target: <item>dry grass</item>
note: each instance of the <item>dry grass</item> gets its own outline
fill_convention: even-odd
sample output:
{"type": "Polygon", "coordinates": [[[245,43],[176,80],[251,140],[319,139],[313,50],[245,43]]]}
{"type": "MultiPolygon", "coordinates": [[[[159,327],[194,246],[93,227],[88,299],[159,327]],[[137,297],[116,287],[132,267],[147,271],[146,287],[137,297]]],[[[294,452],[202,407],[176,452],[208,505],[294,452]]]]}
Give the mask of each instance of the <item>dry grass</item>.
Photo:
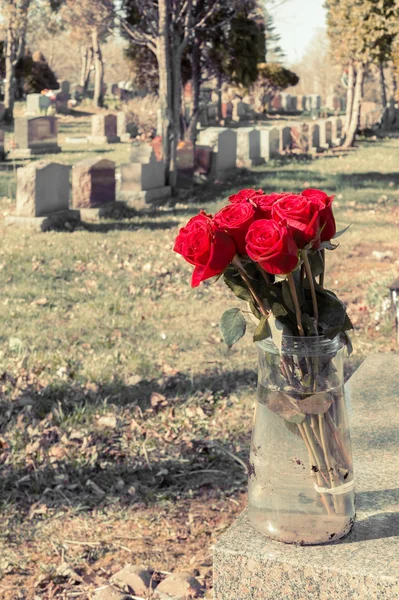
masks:
{"type": "MultiPolygon", "coordinates": [[[[211,587],[211,546],[245,504],[245,472],[237,458],[245,462],[248,449],[255,384],[256,353],[249,336],[229,351],[221,342],[217,324],[224,308],[239,305],[222,284],[206,284],[194,291],[189,288],[190,268],[170,251],[179,225],[201,208],[215,210],[233,189],[252,185],[270,190],[321,187],[337,194],[338,226],[353,225],[329,260],[327,284],[345,300],[356,329],[349,372],[370,352],[396,351],[392,316],[384,309],[388,283],[398,275],[399,174],[394,170],[399,140],[368,143],[346,158],[325,158],[309,163],[289,159],[240,174],[235,181],[186,190],[175,207],[154,214],[139,214],[78,231],[37,234],[1,228],[0,266],[1,288],[0,386],[2,394],[0,418],[0,497],[2,516],[0,539],[0,598],[67,598],[70,592],[85,598],[127,562],[144,563],[162,572],[177,569],[198,570],[199,576],[211,587]],[[59,573],[64,560],[84,581],[59,573]],[[381,261],[372,255],[374,250],[394,252],[381,261]]],[[[74,154],[63,154],[57,160],[74,161],[74,154]]]]}

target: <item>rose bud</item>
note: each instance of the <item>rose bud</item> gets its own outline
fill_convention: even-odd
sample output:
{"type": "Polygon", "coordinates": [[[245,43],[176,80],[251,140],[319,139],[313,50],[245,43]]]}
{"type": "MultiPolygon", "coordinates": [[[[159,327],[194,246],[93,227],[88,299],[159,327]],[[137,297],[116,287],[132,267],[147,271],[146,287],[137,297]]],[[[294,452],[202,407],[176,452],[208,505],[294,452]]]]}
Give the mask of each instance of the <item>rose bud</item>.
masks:
{"type": "Polygon", "coordinates": [[[250,258],[256,262],[269,273],[275,275],[281,275],[291,273],[297,266],[299,261],[298,256],[298,250],[291,232],[288,228],[279,224],[273,220],[261,219],[252,223],[246,236],[247,252],[250,258]]]}
{"type": "Polygon", "coordinates": [[[192,277],[191,286],[196,287],[203,281],[217,275],[223,273],[230,263],[236,253],[236,247],[232,238],[224,232],[217,229],[213,221],[212,217],[203,212],[190,219],[186,226],[181,228],[175,242],[174,251],[182,255],[187,262],[195,266],[192,277]]]}
{"type": "Polygon", "coordinates": [[[236,244],[238,254],[246,254],[245,237],[249,227],[255,218],[255,209],[250,202],[243,202],[239,203],[233,203],[226,206],[214,215],[214,221],[218,228],[228,233],[233,239],[236,244]]]}
{"type": "Polygon", "coordinates": [[[272,210],[273,219],[282,224],[287,224],[293,232],[294,239],[299,249],[302,249],[310,243],[314,241],[318,238],[320,230],[320,212],[324,206],[319,202],[300,195],[286,195],[274,204],[272,210]]]}
{"type": "Polygon", "coordinates": [[[234,194],[229,197],[229,202],[234,203],[246,202],[256,195],[263,194],[263,190],[259,189],[260,190],[248,189],[244,189],[237,192],[239,193],[234,194]]]}
{"type": "Polygon", "coordinates": [[[308,188],[301,193],[301,195],[306,197],[313,201],[321,203],[324,207],[320,212],[320,226],[322,229],[320,237],[320,242],[329,241],[333,238],[336,232],[336,226],[334,216],[332,210],[332,203],[335,196],[329,196],[324,192],[318,189],[308,188]]]}

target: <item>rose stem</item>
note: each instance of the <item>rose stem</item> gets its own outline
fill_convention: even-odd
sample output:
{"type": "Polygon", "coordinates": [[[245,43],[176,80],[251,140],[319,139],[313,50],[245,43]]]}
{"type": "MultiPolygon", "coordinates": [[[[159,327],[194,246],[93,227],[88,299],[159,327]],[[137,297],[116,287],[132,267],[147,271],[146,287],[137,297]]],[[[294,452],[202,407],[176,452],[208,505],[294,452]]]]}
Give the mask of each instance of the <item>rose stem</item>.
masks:
{"type": "Polygon", "coordinates": [[[305,336],[304,330],[302,325],[301,312],[298,298],[292,274],[293,273],[287,274],[287,278],[291,294],[294,305],[297,322],[298,330],[301,337],[305,336]]]}
{"type": "Polygon", "coordinates": [[[314,435],[315,438],[320,447],[322,447],[321,441],[319,435],[317,421],[315,415],[311,415],[311,420],[310,425],[313,431],[314,435]]]}
{"type": "Polygon", "coordinates": [[[317,300],[314,282],[313,276],[312,272],[307,253],[305,250],[302,254],[303,261],[306,273],[309,283],[311,293],[315,323],[317,335],[318,335],[318,322],[319,318],[317,300]]]}
{"type": "MultiPolygon", "coordinates": [[[[333,488],[337,487],[331,463],[331,458],[330,456],[326,438],[324,414],[318,414],[319,425],[320,435],[326,464],[328,472],[331,485],[332,489],[333,488]]],[[[333,499],[335,510],[338,513],[338,500],[340,500],[333,495],[333,499]]],[[[342,502],[341,507],[342,509],[342,502]]]]}
{"type": "Polygon", "coordinates": [[[323,263],[323,269],[321,275],[320,273],[319,281],[319,285],[322,287],[324,287],[325,269],[325,249],[322,249],[321,251],[321,255],[323,263]]]}
{"type": "Polygon", "coordinates": [[[268,316],[268,312],[264,309],[262,301],[257,294],[255,290],[254,290],[245,270],[237,254],[232,261],[232,263],[238,270],[242,278],[245,282],[247,284],[248,288],[254,299],[258,305],[259,310],[263,316],[268,316]]]}
{"type": "Polygon", "coordinates": [[[334,422],[331,416],[327,411],[326,415],[328,424],[332,432],[336,442],[338,448],[342,456],[345,466],[350,470],[351,461],[348,453],[345,447],[345,445],[341,437],[340,432],[338,428],[334,422]]]}
{"type": "Polygon", "coordinates": [[[269,274],[258,264],[259,269],[267,285],[270,285],[271,283],[269,274]]]}
{"type": "Polygon", "coordinates": [[[316,465],[327,486],[329,485],[329,481],[326,476],[323,470],[324,468],[323,461],[316,446],[312,437],[312,433],[306,421],[305,421],[302,426],[304,430],[316,461],[316,465]]]}
{"type": "MultiPolygon", "coordinates": [[[[312,476],[315,479],[318,486],[321,487],[323,483],[319,472],[315,473],[311,467],[316,466],[316,462],[310,445],[308,441],[302,425],[298,423],[298,428],[308,451],[309,458],[312,476]]],[[[333,515],[332,514],[330,505],[325,495],[321,492],[321,500],[329,516],[333,515]]]]}

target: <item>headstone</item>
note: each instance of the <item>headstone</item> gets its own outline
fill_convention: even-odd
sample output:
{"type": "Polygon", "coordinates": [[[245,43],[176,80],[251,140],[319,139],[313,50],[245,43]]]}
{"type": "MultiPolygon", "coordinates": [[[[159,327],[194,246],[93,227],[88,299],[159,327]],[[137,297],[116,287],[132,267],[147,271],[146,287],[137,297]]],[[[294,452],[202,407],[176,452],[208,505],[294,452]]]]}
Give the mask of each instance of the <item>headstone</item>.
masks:
{"type": "Polygon", "coordinates": [[[279,148],[280,153],[285,152],[288,148],[288,151],[291,147],[291,128],[288,126],[283,126],[279,128],[280,137],[280,141],[279,148]]]}
{"type": "Polygon", "coordinates": [[[218,113],[218,108],[217,104],[213,102],[208,105],[207,110],[208,118],[210,122],[215,122],[217,121],[218,113]]]}
{"type": "Polygon", "coordinates": [[[119,86],[117,83],[113,83],[112,85],[111,83],[111,93],[112,95],[116,95],[118,94],[119,86]]]}
{"type": "Polygon", "coordinates": [[[320,128],[319,124],[312,122],[309,125],[310,135],[309,135],[311,142],[311,147],[317,150],[320,148],[320,128]]]}
{"type": "Polygon", "coordinates": [[[290,106],[290,110],[292,111],[296,111],[298,110],[297,105],[297,96],[293,95],[295,96],[291,96],[290,106]]]}
{"type": "Polygon", "coordinates": [[[237,98],[235,98],[232,103],[233,107],[232,114],[232,120],[238,122],[244,121],[248,118],[247,111],[247,107],[248,105],[241,100],[237,98]]]}
{"type": "Polygon", "coordinates": [[[0,161],[4,161],[5,160],[5,156],[4,139],[5,134],[4,130],[0,129],[0,161]]]}
{"type": "Polygon", "coordinates": [[[67,80],[63,80],[59,82],[60,86],[60,91],[63,95],[68,96],[70,95],[70,82],[67,80]]]}
{"type": "Polygon", "coordinates": [[[88,139],[90,143],[97,144],[116,143],[120,141],[120,140],[117,134],[117,116],[114,114],[98,114],[92,116],[92,132],[88,139]]]}
{"type": "Polygon", "coordinates": [[[241,127],[236,130],[237,136],[237,152],[236,163],[237,167],[245,167],[250,168],[253,166],[261,164],[265,159],[261,157],[260,138],[260,133],[257,129],[249,127],[241,127]]]}
{"type": "Polygon", "coordinates": [[[195,159],[195,168],[197,172],[203,175],[210,175],[212,168],[212,159],[214,155],[213,151],[211,147],[207,146],[196,145],[195,148],[194,161],[195,159]]]}
{"type": "Polygon", "coordinates": [[[177,163],[178,175],[188,178],[192,177],[194,172],[194,144],[189,141],[180,141],[177,147],[177,156],[176,161],[177,163]]]}
{"type": "Polygon", "coordinates": [[[282,95],[278,93],[273,98],[271,104],[272,109],[278,112],[282,110],[282,95]]]}
{"type": "Polygon", "coordinates": [[[233,104],[230,102],[224,102],[226,103],[222,103],[222,116],[224,120],[231,119],[232,119],[233,109],[233,104]]]}
{"type": "Polygon", "coordinates": [[[329,147],[331,145],[332,137],[332,133],[331,122],[328,120],[324,120],[324,119],[319,121],[320,131],[320,147],[325,149],[329,147]]]}
{"type": "Polygon", "coordinates": [[[49,107],[51,103],[50,98],[42,94],[27,94],[26,99],[26,115],[39,115],[46,111],[49,107]]]}
{"type": "Polygon", "coordinates": [[[200,132],[198,139],[198,145],[202,146],[211,147],[213,152],[211,175],[217,179],[222,179],[229,174],[236,168],[237,146],[237,133],[231,129],[214,127],[210,127],[200,132]]]}
{"type": "Polygon", "coordinates": [[[260,133],[260,153],[262,158],[266,161],[279,154],[280,138],[280,133],[279,129],[274,127],[270,128],[264,127],[259,129],[260,133]]]}
{"type": "Polygon", "coordinates": [[[87,158],[75,164],[72,170],[72,203],[74,208],[79,209],[89,209],[106,206],[115,203],[116,186],[115,179],[115,163],[107,159],[97,158],[87,158]]]}
{"type": "Polygon", "coordinates": [[[150,144],[141,144],[138,146],[133,146],[131,152],[131,162],[126,164],[121,164],[121,180],[120,193],[127,202],[135,207],[145,204],[163,200],[171,195],[171,188],[165,185],[165,166],[163,161],[157,160],[154,150],[150,144]]]}
{"type": "Polygon", "coordinates": [[[121,142],[130,142],[132,137],[136,137],[138,133],[138,127],[133,123],[127,123],[127,117],[125,111],[121,111],[117,113],[117,135],[120,139],[121,142]]]}
{"type": "Polygon", "coordinates": [[[2,121],[5,113],[5,104],[2,102],[0,102],[0,121],[2,121]]]}
{"type": "Polygon", "coordinates": [[[35,228],[39,230],[45,230],[73,221],[79,221],[79,211],[69,210],[69,199],[70,191],[69,180],[70,166],[43,160],[30,162],[27,166],[17,169],[16,213],[6,217],[6,225],[16,225],[35,228]]]}
{"type": "Polygon", "coordinates": [[[291,95],[286,93],[282,93],[281,95],[282,103],[282,109],[285,111],[290,111],[291,109],[291,95]]]}
{"type": "Polygon", "coordinates": [[[17,158],[27,158],[33,155],[40,154],[58,153],[62,150],[58,145],[57,140],[58,126],[57,119],[52,116],[44,116],[42,117],[26,117],[16,118],[14,124],[15,144],[16,148],[12,151],[11,156],[17,158]]]}
{"type": "Polygon", "coordinates": [[[338,117],[330,117],[329,120],[331,124],[331,141],[334,146],[335,144],[336,146],[338,137],[337,126],[338,117]]]}

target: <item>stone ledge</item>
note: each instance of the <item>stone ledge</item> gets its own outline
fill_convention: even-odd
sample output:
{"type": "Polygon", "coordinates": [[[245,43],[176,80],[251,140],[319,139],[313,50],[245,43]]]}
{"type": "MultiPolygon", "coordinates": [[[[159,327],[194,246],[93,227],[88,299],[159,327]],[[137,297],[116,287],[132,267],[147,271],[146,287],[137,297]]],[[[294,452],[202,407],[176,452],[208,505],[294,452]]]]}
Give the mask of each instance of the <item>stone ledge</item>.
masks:
{"type": "Polygon", "coordinates": [[[31,229],[38,231],[47,231],[61,226],[70,221],[76,222],[80,221],[80,214],[78,210],[73,210],[69,209],[67,210],[59,211],[52,214],[36,217],[29,217],[13,215],[10,215],[5,218],[5,226],[16,226],[31,229]]]}
{"type": "Polygon", "coordinates": [[[399,431],[399,355],[371,355],[352,377],[346,387],[353,408],[350,414],[354,457],[357,495],[357,518],[351,533],[344,539],[330,545],[299,547],[270,540],[255,531],[244,512],[216,545],[214,551],[214,600],[394,600],[399,598],[399,431]]]}
{"type": "Polygon", "coordinates": [[[98,221],[103,218],[111,217],[116,210],[124,209],[126,208],[126,204],[122,202],[113,202],[102,206],[87,208],[81,208],[79,209],[81,221],[98,221]]]}
{"type": "Polygon", "coordinates": [[[155,205],[161,201],[170,197],[171,197],[171,186],[165,186],[163,187],[144,191],[126,190],[120,190],[117,195],[125,202],[128,207],[135,208],[144,207],[153,204],[155,205]]]}

